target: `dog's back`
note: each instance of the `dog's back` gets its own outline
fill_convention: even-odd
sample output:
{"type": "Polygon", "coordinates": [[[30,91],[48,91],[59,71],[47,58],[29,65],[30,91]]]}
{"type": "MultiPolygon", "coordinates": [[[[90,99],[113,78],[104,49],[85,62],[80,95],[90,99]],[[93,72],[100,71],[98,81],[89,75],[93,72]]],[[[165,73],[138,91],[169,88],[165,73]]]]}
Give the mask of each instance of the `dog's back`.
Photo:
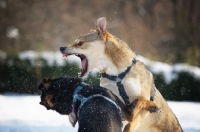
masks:
{"type": "Polygon", "coordinates": [[[117,109],[117,107],[110,102],[106,100],[101,97],[97,98],[95,98],[91,100],[88,101],[82,108],[79,114],[79,132],[121,132],[122,130],[122,119],[120,115],[119,109],[117,109]]]}

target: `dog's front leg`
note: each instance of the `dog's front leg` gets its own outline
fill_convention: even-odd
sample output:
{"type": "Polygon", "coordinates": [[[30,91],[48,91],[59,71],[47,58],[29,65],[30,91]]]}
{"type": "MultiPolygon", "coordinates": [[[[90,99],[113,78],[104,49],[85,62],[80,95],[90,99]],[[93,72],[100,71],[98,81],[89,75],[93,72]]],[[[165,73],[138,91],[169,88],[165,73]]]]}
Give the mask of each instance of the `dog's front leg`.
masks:
{"type": "Polygon", "coordinates": [[[131,103],[129,107],[132,113],[132,118],[130,122],[125,126],[124,131],[125,132],[133,132],[142,120],[144,119],[147,114],[152,113],[156,113],[160,112],[160,108],[158,108],[158,106],[153,102],[145,99],[141,97],[139,97],[139,98],[135,100],[131,103]]]}

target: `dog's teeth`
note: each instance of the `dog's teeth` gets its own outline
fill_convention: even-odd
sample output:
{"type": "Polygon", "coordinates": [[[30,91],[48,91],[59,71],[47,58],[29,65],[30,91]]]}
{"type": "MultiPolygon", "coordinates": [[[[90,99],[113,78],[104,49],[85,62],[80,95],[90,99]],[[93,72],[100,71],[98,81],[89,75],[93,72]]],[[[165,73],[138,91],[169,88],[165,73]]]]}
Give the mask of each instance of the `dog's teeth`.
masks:
{"type": "Polygon", "coordinates": [[[63,59],[67,59],[68,57],[67,56],[63,56],[63,59]]]}

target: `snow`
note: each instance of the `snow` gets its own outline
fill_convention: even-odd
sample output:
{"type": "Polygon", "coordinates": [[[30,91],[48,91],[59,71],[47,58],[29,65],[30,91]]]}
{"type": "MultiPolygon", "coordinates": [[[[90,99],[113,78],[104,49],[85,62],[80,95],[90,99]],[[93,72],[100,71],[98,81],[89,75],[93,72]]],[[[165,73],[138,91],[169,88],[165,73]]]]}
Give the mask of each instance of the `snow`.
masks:
{"type": "Polygon", "coordinates": [[[55,65],[55,64],[59,66],[63,66],[65,63],[66,62],[73,63],[75,62],[79,64],[80,66],[80,62],[81,63],[79,58],[74,55],[72,55],[68,57],[66,58],[68,59],[63,59],[62,56],[63,55],[59,52],[47,51],[37,52],[30,50],[26,50],[28,51],[24,51],[19,54],[19,58],[22,60],[28,59],[29,60],[30,60],[32,65],[35,66],[35,62],[37,58],[41,58],[45,60],[46,60],[48,65],[51,66],[55,65]]]}
{"type": "Polygon", "coordinates": [[[198,67],[193,66],[186,64],[180,63],[172,65],[171,63],[171,65],[169,64],[156,61],[153,61],[146,58],[142,56],[138,55],[136,58],[141,61],[148,67],[150,71],[156,74],[162,73],[164,77],[166,83],[170,83],[173,80],[177,78],[177,73],[180,72],[186,72],[190,74],[196,78],[196,79],[200,79],[200,68],[198,67]]]}
{"type": "MultiPolygon", "coordinates": [[[[58,114],[57,112],[50,110],[47,111],[45,107],[44,107],[39,104],[40,98],[39,96],[27,95],[16,96],[12,95],[0,95],[0,132],[55,132],[65,132],[69,131],[72,132],[76,132],[78,125],[74,128],[71,126],[68,120],[68,116],[58,114]]],[[[174,112],[178,119],[185,132],[200,132],[200,113],[199,115],[200,107],[200,103],[194,102],[174,102],[168,101],[169,105],[174,112]]]]}
{"type": "Polygon", "coordinates": [[[68,116],[66,115],[61,115],[56,112],[51,110],[47,111],[45,107],[44,107],[39,104],[40,98],[39,96],[10,96],[0,95],[0,132],[23,132],[21,131],[28,132],[55,132],[59,131],[62,132],[71,130],[70,131],[72,132],[78,130],[71,126],[68,120],[68,116]]]}
{"type": "Polygon", "coordinates": [[[7,30],[6,37],[11,38],[17,38],[19,34],[19,30],[17,28],[13,27],[9,27],[7,30]]]}

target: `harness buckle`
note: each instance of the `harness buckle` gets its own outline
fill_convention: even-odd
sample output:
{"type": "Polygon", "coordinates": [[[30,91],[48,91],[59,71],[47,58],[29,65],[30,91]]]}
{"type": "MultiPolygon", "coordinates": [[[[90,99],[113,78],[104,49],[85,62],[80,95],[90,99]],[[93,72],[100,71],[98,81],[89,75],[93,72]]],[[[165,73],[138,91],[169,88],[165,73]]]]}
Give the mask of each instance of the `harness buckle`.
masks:
{"type": "Polygon", "coordinates": [[[87,100],[87,98],[84,98],[81,100],[81,104],[84,104],[87,100]]]}
{"type": "Polygon", "coordinates": [[[117,77],[116,80],[116,82],[121,82],[123,80],[121,78],[117,77]]]}

